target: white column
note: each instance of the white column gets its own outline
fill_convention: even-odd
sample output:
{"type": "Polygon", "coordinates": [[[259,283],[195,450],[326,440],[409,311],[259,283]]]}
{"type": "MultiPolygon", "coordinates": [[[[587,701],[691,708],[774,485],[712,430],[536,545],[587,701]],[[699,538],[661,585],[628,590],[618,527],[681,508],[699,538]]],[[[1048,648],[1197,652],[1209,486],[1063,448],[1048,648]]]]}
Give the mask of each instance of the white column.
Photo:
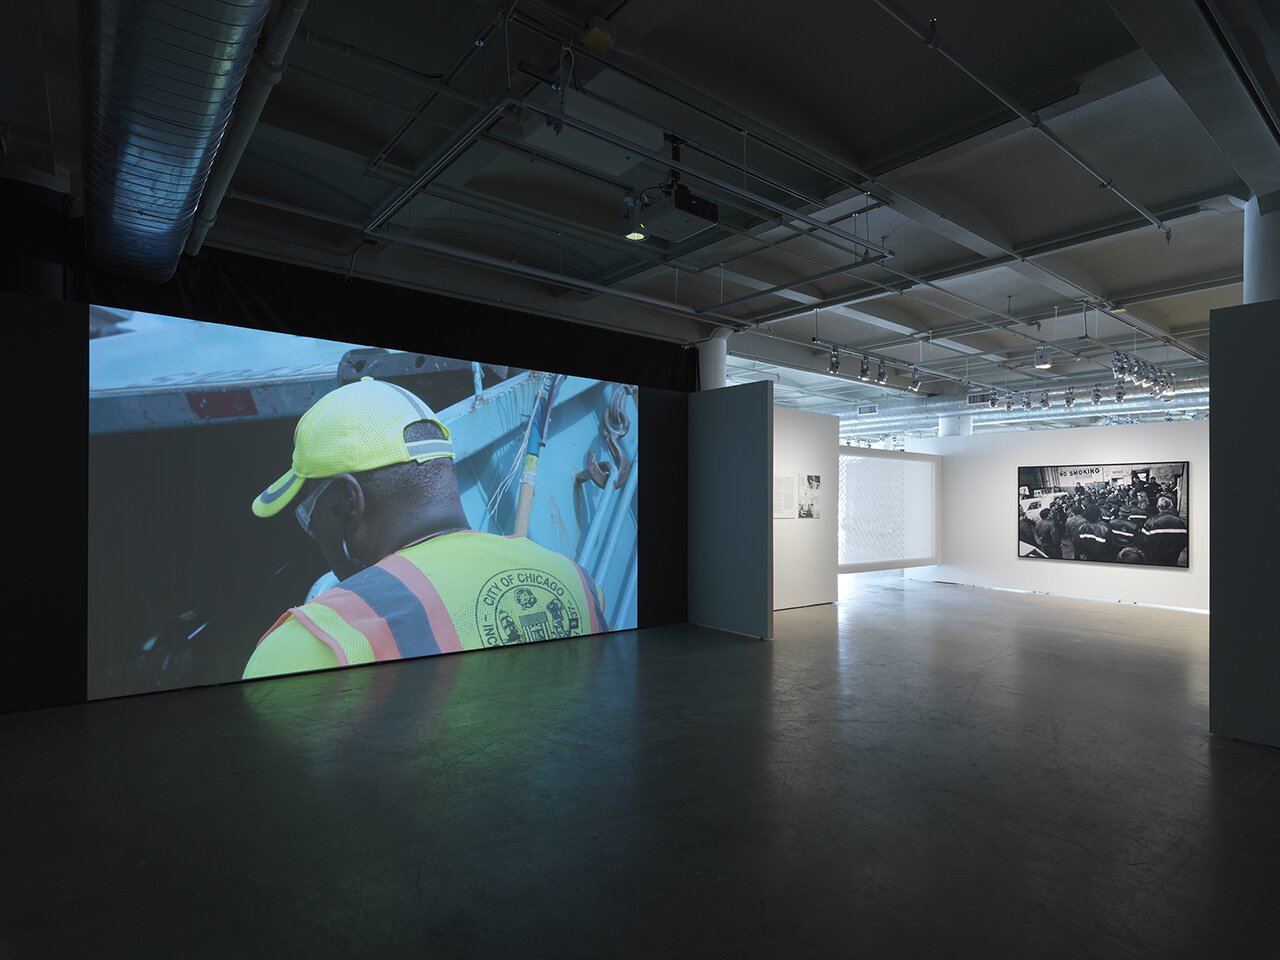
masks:
{"type": "Polygon", "coordinates": [[[963,436],[971,436],[973,432],[973,417],[970,413],[938,418],[938,437],[963,436]]]}
{"type": "Polygon", "coordinates": [[[716,331],[710,338],[697,344],[698,352],[700,390],[709,390],[725,387],[726,380],[727,339],[732,331],[725,329],[716,331]]]}
{"type": "Polygon", "coordinates": [[[1244,221],[1244,247],[1243,300],[1245,304],[1280,299],[1280,192],[1274,192],[1264,197],[1252,197],[1245,206],[1244,221]]]}

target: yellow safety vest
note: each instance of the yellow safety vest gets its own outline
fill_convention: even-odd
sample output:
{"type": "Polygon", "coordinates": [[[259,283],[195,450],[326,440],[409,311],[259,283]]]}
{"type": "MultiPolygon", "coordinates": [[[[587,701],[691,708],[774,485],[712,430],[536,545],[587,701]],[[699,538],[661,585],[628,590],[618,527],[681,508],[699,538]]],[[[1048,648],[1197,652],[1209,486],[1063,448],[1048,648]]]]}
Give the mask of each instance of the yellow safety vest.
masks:
{"type": "Polygon", "coordinates": [[[575,562],[526,538],[505,537],[469,530],[437,535],[407,547],[352,576],[300,607],[290,608],[272,627],[273,631],[291,617],[332,650],[341,665],[414,657],[608,631],[601,591],[575,562]]]}

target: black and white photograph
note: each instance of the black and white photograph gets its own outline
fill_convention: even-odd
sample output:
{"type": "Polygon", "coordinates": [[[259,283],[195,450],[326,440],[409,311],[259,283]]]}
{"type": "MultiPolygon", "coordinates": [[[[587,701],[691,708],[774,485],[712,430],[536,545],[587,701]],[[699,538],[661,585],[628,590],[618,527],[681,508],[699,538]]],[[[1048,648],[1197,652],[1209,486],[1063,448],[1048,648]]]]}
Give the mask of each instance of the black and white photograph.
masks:
{"type": "Polygon", "coordinates": [[[1188,564],[1189,531],[1188,516],[1188,461],[1123,464],[1102,464],[1018,467],[1018,551],[1020,557],[1186,568],[1188,564]]]}
{"type": "Polygon", "coordinates": [[[798,505],[797,510],[797,516],[801,519],[821,519],[821,476],[816,474],[797,474],[796,483],[798,505]]]}

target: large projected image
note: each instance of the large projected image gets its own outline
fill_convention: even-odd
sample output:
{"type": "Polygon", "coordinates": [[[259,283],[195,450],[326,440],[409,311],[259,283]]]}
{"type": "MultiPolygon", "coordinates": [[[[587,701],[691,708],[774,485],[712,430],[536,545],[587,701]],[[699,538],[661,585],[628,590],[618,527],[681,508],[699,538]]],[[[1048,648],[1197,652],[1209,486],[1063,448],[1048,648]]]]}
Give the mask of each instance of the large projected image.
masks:
{"type": "Polygon", "coordinates": [[[1188,506],[1188,461],[1120,464],[1018,467],[1018,555],[1024,557],[1187,568],[1189,543],[1188,506]]]}
{"type": "Polygon", "coordinates": [[[89,331],[88,696],[96,698],[630,629],[637,621],[637,524],[639,427],[635,386],[92,306],[89,331]]]}

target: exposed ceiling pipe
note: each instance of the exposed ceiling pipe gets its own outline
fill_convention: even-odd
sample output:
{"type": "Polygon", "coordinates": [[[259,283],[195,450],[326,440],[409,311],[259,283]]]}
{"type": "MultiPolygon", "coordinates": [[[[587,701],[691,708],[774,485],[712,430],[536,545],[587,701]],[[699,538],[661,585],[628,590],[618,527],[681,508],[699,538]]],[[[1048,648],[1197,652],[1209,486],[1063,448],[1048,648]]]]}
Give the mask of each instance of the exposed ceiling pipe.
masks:
{"type": "Polygon", "coordinates": [[[198,254],[209,231],[215,223],[220,206],[272,90],[280,82],[286,66],[285,57],[308,4],[308,0],[280,0],[280,5],[268,37],[258,49],[238,100],[232,121],[220,146],[212,168],[185,248],[188,255],[198,254]]]}
{"type": "Polygon", "coordinates": [[[1040,421],[1056,421],[1097,417],[1121,417],[1157,413],[1162,414],[1206,410],[1210,408],[1210,398],[1208,393],[1197,393],[1166,402],[1156,398],[1146,398],[1115,403],[1112,399],[1106,399],[1097,406],[1087,403],[1069,409],[1061,405],[1053,406],[1047,409],[1034,408],[1030,411],[1016,409],[1012,411],[992,410],[973,416],[974,428],[1009,423],[1024,423],[1040,421]]]}
{"type": "Polygon", "coordinates": [[[1170,228],[1143,205],[1125,195],[1104,175],[1046,126],[1038,115],[1027,110],[990,80],[984,79],[938,36],[936,21],[931,20],[927,25],[919,22],[895,0],[875,0],[878,6],[905,27],[925,44],[955,66],[1033,128],[1098,181],[1099,186],[1109,190],[1161,231],[1167,241],[1171,233],[1170,228]]]}
{"type": "Polygon", "coordinates": [[[362,232],[371,239],[391,245],[411,248],[507,273],[542,281],[567,289],[578,289],[641,304],[690,319],[706,322],[714,326],[736,330],[742,325],[732,318],[697,312],[691,307],[623,289],[610,287],[581,278],[538,268],[448,245],[382,229],[369,232],[365,223],[238,191],[229,191],[228,196],[235,200],[345,227],[362,232]]]}
{"type": "Polygon", "coordinates": [[[497,97],[437,151],[419,170],[412,179],[371,213],[370,218],[364,228],[366,232],[376,231],[389,221],[417,195],[469,148],[505,111],[513,103],[512,98],[504,94],[497,97]]]}
{"type": "MultiPolygon", "coordinates": [[[[488,39],[505,24],[504,14],[499,14],[498,18],[486,24],[477,34],[447,72],[439,80],[448,87],[471,61],[473,57],[480,55],[488,39]]],[[[415,115],[409,115],[402,122],[396,131],[373,158],[369,162],[368,167],[370,171],[376,170],[391,154],[413,128],[417,121],[415,115]]],[[[432,89],[416,106],[414,113],[424,113],[442,92],[432,89]]]]}
{"type": "MultiPolygon", "coordinates": [[[[890,425],[941,417],[973,414],[977,423],[981,419],[1009,419],[1015,413],[968,403],[967,397],[960,397],[909,402],[877,403],[877,413],[863,416],[850,416],[849,411],[857,404],[850,403],[843,414],[833,411],[842,417],[842,424],[879,428],[890,425]]],[[[1134,387],[1129,399],[1119,404],[1114,403],[1114,393],[1103,388],[1104,403],[1121,412],[1143,412],[1178,409],[1180,404],[1208,399],[1210,378],[1195,378],[1177,383],[1177,392],[1170,400],[1138,395],[1139,388],[1134,387]]],[[[1061,402],[1061,390],[1050,390],[1049,395],[1058,405],[1045,410],[1038,408],[1028,413],[1045,418],[1053,410],[1062,411],[1064,416],[1082,416],[1095,409],[1086,393],[1077,396],[1074,407],[1068,408],[1061,402]]],[[[1040,390],[1010,391],[1017,395],[1030,394],[1034,400],[1038,398],[1040,390]]]]}
{"type": "MultiPolygon", "coordinates": [[[[314,46],[342,58],[347,59],[430,90],[435,93],[475,106],[482,106],[485,102],[476,95],[442,82],[438,76],[425,74],[396,62],[367,52],[344,42],[319,33],[303,25],[298,32],[299,39],[306,45],[314,46]]],[[[419,111],[398,107],[413,120],[431,120],[426,117],[418,116],[419,111]]]]}
{"type": "MultiPolygon", "coordinates": [[[[981,427],[993,427],[1007,424],[1046,423],[1067,426],[1064,421],[1111,417],[1139,416],[1149,414],[1208,410],[1210,406],[1208,394],[1202,394],[1187,398],[1181,403],[1166,404],[1158,400],[1117,403],[1106,401],[1097,407],[1087,403],[1068,409],[1060,405],[1046,409],[1034,408],[1030,411],[1019,409],[1013,411],[991,410],[973,414],[972,425],[975,430],[981,427]]],[[[840,430],[843,437],[865,437],[916,431],[926,431],[936,428],[938,422],[933,418],[922,418],[914,420],[905,419],[874,424],[867,424],[860,420],[842,420],[840,430]]]]}
{"type": "Polygon", "coordinates": [[[269,8],[271,0],[82,0],[78,8],[86,151],[85,164],[86,247],[91,264],[109,272],[149,282],[163,282],[172,277],[269,8]]]}

